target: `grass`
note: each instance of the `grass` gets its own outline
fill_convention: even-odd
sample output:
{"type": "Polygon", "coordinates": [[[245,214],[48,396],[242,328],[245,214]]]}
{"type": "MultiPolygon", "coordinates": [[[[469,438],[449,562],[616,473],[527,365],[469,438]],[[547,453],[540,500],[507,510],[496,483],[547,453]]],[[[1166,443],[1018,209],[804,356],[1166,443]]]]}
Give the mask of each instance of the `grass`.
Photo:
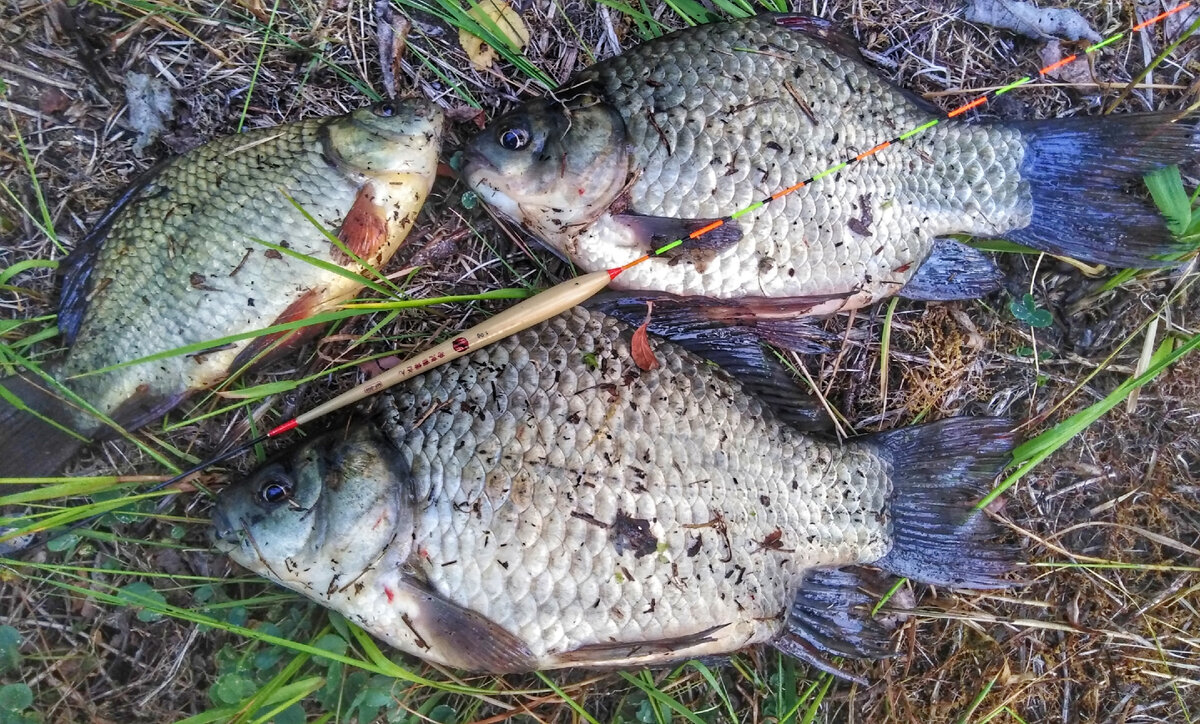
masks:
{"type": "MultiPolygon", "coordinates": [[[[354,383],[358,364],[422,345],[524,291],[493,290],[544,286],[561,268],[511,250],[482,210],[460,208],[461,186],[441,184],[414,236],[431,244],[461,231],[455,254],[410,273],[368,275],[367,286],[441,305],[418,318],[400,302],[361,304],[317,321],[340,326],[305,362],[282,361],[134,436],[144,451],[125,441],[94,449],[65,476],[33,491],[0,494],[1,526],[26,530],[103,512],[93,526],[56,540],[31,560],[0,563],[0,721],[139,720],[154,721],[498,721],[513,715],[532,721],[660,722],[677,721],[870,721],[973,722],[1082,720],[1195,721],[1200,710],[1197,598],[1195,471],[1200,469],[1200,449],[1192,432],[1200,377],[1192,275],[1118,273],[1096,282],[1025,253],[1002,256],[1031,320],[1050,312],[1053,323],[1035,328],[1012,316],[1008,299],[945,305],[895,304],[828,325],[844,342],[833,354],[803,361],[814,387],[859,431],[959,413],[1007,414],[1036,421],[989,508],[1025,542],[1030,586],[999,596],[957,595],[898,583],[879,606],[920,611],[901,626],[901,661],[847,664],[876,683],[863,690],[759,647],[728,661],[626,673],[554,672],[534,677],[463,676],[385,650],[340,617],[234,570],[204,542],[207,499],[188,490],[140,496],[135,491],[169,467],[146,458],[146,450],[167,451],[163,462],[195,460],[236,429],[283,417],[354,383]],[[1137,364],[1152,319],[1160,319],[1146,366],[1137,364]],[[1121,405],[1140,388],[1136,413],[1121,405]]],[[[119,186],[148,162],[133,158],[122,125],[120,86],[106,90],[75,57],[75,49],[95,40],[112,75],[151,55],[178,81],[183,143],[236,129],[332,112],[376,98],[369,7],[352,3],[274,3],[256,15],[244,6],[138,0],[84,5],[84,30],[55,32],[42,5],[17,3],[12,23],[0,29],[0,59],[63,83],[81,111],[38,112],[45,82],[1,71],[11,103],[55,120],[7,110],[14,133],[0,149],[0,254],[0,341],[32,365],[54,356],[53,268],[119,186]]],[[[769,6],[744,2],[605,0],[606,16],[591,4],[536,2],[521,6],[535,37],[524,57],[498,44],[503,61],[487,74],[465,64],[451,25],[466,25],[465,7],[443,0],[399,1],[415,22],[399,77],[408,92],[435,98],[448,109],[483,108],[491,115],[532,89],[554,87],[579,65],[674,28],[769,6]]],[[[1038,62],[1037,45],[899,1],[822,4],[822,12],[849,24],[890,75],[921,93],[1001,85],[1038,62]]],[[[1019,88],[1003,114],[1046,117],[1106,100],[1089,88],[1019,88]]],[[[1155,197],[1185,243],[1193,243],[1195,196],[1183,192],[1189,170],[1150,183],[1155,197]]],[[[1183,87],[1193,80],[1194,41],[1164,40],[1153,47],[1157,74],[1183,87]]],[[[1133,57],[1114,53],[1098,58],[1094,72],[1104,81],[1134,80],[1140,68],[1133,57]]],[[[1096,2],[1079,5],[1097,29],[1127,26],[1121,7],[1096,2]]],[[[198,480],[204,488],[234,476],[255,462],[251,455],[198,480]]],[[[1141,109],[1149,94],[1132,86],[1122,110],[1141,109]]],[[[1181,96],[1155,91],[1152,102],[1180,104],[1181,96]]]]}

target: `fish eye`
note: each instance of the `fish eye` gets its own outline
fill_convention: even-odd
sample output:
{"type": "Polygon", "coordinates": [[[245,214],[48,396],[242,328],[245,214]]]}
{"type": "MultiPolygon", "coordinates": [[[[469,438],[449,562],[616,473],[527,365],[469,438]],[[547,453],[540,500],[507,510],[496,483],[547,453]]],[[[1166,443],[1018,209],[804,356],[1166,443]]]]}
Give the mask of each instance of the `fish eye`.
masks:
{"type": "Polygon", "coordinates": [[[276,505],[290,499],[292,495],[293,487],[291,480],[279,474],[275,474],[261,484],[258,493],[260,500],[267,505],[276,505]]]}
{"type": "Polygon", "coordinates": [[[377,104],[373,109],[374,114],[379,117],[388,118],[393,117],[396,113],[396,107],[392,102],[388,101],[377,104]]]}
{"type": "Polygon", "coordinates": [[[525,147],[530,142],[530,134],[526,129],[519,127],[512,127],[502,130],[499,134],[498,139],[501,146],[507,150],[516,151],[525,147]]]}

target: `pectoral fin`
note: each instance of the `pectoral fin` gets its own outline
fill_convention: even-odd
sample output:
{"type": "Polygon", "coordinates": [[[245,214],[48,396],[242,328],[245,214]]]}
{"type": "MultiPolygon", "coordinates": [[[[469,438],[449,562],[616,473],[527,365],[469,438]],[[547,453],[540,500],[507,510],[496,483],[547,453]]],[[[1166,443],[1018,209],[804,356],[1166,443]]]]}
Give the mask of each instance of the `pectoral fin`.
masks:
{"type": "Polygon", "coordinates": [[[714,227],[718,219],[687,219],[629,214],[615,214],[613,220],[632,230],[647,252],[660,248],[673,241],[683,239],[686,243],[665,255],[673,257],[690,253],[720,251],[738,242],[742,237],[742,230],[736,221],[725,221],[714,227]],[[712,226],[712,228],[693,240],[689,235],[712,226]]]}
{"type": "MultiPolygon", "coordinates": [[[[338,233],[338,237],[354,255],[371,264],[382,263],[381,259],[374,258],[381,248],[386,245],[388,234],[387,210],[377,202],[371,182],[360,188],[353,204],[348,212],[338,233]]],[[[336,262],[343,265],[348,264],[352,259],[339,249],[335,248],[332,256],[336,262]]]]}
{"type": "Polygon", "coordinates": [[[979,298],[1002,287],[1003,275],[988,257],[978,250],[949,239],[937,239],[931,253],[919,267],[914,275],[900,291],[900,295],[910,299],[929,301],[943,301],[979,298]]]}
{"type": "Polygon", "coordinates": [[[420,644],[455,668],[499,674],[527,672],[537,669],[538,662],[525,643],[496,623],[474,611],[461,607],[409,577],[401,577],[401,596],[415,604],[415,613],[404,621],[420,644]]]}

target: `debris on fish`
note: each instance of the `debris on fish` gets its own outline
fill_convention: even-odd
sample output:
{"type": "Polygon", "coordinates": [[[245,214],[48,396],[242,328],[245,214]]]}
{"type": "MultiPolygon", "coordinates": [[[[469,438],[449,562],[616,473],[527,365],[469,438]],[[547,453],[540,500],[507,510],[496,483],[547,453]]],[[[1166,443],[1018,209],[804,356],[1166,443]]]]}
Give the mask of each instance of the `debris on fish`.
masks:
{"type": "Polygon", "coordinates": [[[128,431],[163,415],[193,392],[215,386],[257,358],[303,339],[305,329],[250,338],[135,365],[125,363],[186,346],[251,333],[272,325],[302,320],[333,308],[359,291],[361,283],[320,265],[326,263],[354,273],[385,264],[406,237],[434,180],[443,122],[441,110],[424,99],[381,103],[338,117],[316,118],[219,138],[158,166],[128,188],[64,262],[58,323],[70,350],[49,371],[66,389],[30,373],[0,379],[7,401],[0,401],[0,477],[54,475],[85,441],[114,435],[105,418],[128,431]]]}
{"type": "Polygon", "coordinates": [[[929,103],[892,85],[864,62],[853,39],[838,33],[828,21],[797,15],[763,14],[748,19],[693,27],[661,37],[577,73],[562,88],[498,118],[469,143],[464,175],[481,199],[587,271],[616,267],[723,219],[723,223],[673,255],[659,256],[626,271],[614,281],[614,288],[747,300],[796,316],[855,309],[893,295],[930,300],[974,298],[999,287],[1000,274],[986,255],[944,237],[953,233],[1002,238],[1080,260],[1119,266],[1159,266],[1158,256],[1176,250],[1171,235],[1141,185],[1144,172],[1194,157],[1200,148],[1193,121],[1177,122],[1177,113],[1155,113],[1015,122],[974,122],[947,118],[929,103]],[[840,170],[772,202],[769,197],[841,164],[840,170]],[[942,121],[903,141],[899,137],[943,117],[942,121]]]}
{"type": "Polygon", "coordinates": [[[653,336],[648,340],[661,366],[641,371],[630,356],[631,326],[598,312],[579,308],[433,370],[384,395],[379,418],[310,440],[221,492],[213,513],[215,542],[239,564],[343,614],[392,646],[430,661],[465,669],[502,673],[573,666],[640,666],[731,652],[762,641],[828,669],[827,656],[881,656],[889,652],[887,632],[870,616],[859,563],[938,586],[1001,588],[1015,552],[998,541],[989,519],[971,508],[1006,462],[1014,439],[1007,421],[961,418],[860,438],[841,445],[807,436],[781,415],[791,400],[805,397],[795,385],[777,387],[773,403],[764,401],[766,358],[738,360],[726,345],[716,353],[726,368],[707,363],[703,341],[690,339],[688,348],[653,336]]]}

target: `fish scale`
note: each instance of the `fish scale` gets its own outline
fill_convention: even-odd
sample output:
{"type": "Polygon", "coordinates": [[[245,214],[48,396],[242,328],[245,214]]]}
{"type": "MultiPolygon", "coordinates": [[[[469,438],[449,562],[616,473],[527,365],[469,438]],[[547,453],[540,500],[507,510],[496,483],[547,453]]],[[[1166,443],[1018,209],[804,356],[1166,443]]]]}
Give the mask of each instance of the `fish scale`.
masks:
{"type": "Polygon", "coordinates": [[[387,429],[409,465],[420,505],[413,545],[421,552],[415,564],[432,587],[520,636],[543,661],[592,641],[658,639],[695,630],[694,620],[713,622],[741,620],[737,606],[770,620],[736,627],[744,643],[770,639],[782,624],[794,571],[813,564],[877,558],[886,549],[884,526],[864,529],[865,509],[881,515],[888,487],[848,469],[855,464],[880,473],[884,463],[862,451],[837,466],[844,454],[807,439],[780,423],[753,398],[734,399],[723,374],[691,356],[659,353],[666,367],[651,373],[637,372],[616,322],[577,311],[475,353],[468,364],[450,363],[393,393],[387,429]],[[650,522],[656,551],[640,556],[617,552],[606,529],[621,514],[650,522]],[[789,562],[789,556],[754,549],[777,528],[809,532],[819,542],[789,562]],[[731,541],[730,562],[718,563],[717,535],[688,527],[707,524],[718,516],[738,532],[731,541]],[[696,558],[687,556],[688,538],[700,534],[708,545],[696,558]],[[556,584],[544,590],[530,585],[544,572],[556,584]],[[468,401],[485,397],[492,388],[501,393],[481,407],[468,401]],[[748,444],[723,452],[721,441],[735,438],[748,444]],[[594,370],[583,361],[587,352],[604,361],[594,370]],[[578,392],[605,390],[598,399],[587,401],[578,392]],[[825,476],[804,474],[819,466],[834,468],[825,476]],[[559,421],[580,418],[565,433],[559,421]],[[663,586],[667,577],[678,578],[678,585],[663,586]],[[774,501],[764,510],[762,495],[774,501]]]}
{"type": "MultiPolygon", "coordinates": [[[[648,343],[661,366],[643,371],[631,358],[631,326],[614,316],[580,307],[438,367],[383,394],[373,420],[340,427],[305,443],[221,492],[212,514],[217,545],[240,564],[339,612],[400,650],[449,666],[500,673],[574,666],[633,666],[723,653],[767,640],[789,654],[820,663],[810,649],[836,655],[884,655],[888,633],[861,611],[865,598],[854,565],[863,563],[934,585],[1000,587],[1011,557],[987,522],[969,508],[1009,458],[1013,438],[1005,421],[956,419],[839,444],[807,436],[783,419],[802,394],[753,339],[727,338],[714,346],[685,330],[678,343],[652,337],[648,343]]],[[[595,303],[622,315],[620,300],[595,303]]]]}
{"type": "MultiPolygon", "coordinates": [[[[113,225],[108,237],[119,244],[115,254],[102,254],[93,275],[99,279],[113,279],[104,294],[96,295],[62,371],[69,375],[86,372],[108,359],[131,360],[205,339],[206,332],[214,337],[255,330],[268,324],[302,293],[315,289],[320,297],[344,298],[359,285],[257,244],[258,239],[331,263],[337,249],[301,212],[302,208],[327,228],[337,230],[362,186],[374,177],[368,170],[338,169],[327,157],[321,136],[330,119],[310,119],[281,128],[266,128],[217,139],[191,152],[186,163],[170,163],[134,200],[130,211],[113,225]],[[182,297],[187,301],[179,305],[152,304],[144,300],[167,300],[182,297]],[[205,319],[205,332],[197,329],[196,319],[205,319]],[[173,252],[162,258],[164,241],[173,252]],[[238,152],[252,146],[254,153],[238,152]]],[[[192,378],[196,387],[206,387],[221,378],[244,341],[225,353],[163,360],[148,368],[134,367],[136,382],[113,384],[111,375],[86,378],[76,390],[101,409],[110,411],[132,392],[131,385],[149,382],[156,388],[177,388],[180,379],[192,378]]],[[[395,189],[394,202],[407,213],[415,213],[430,183],[415,174],[382,175],[395,189]]],[[[435,127],[430,123],[412,129],[422,140],[412,153],[434,159],[437,147],[423,137],[435,127]]]]}
{"type": "Polygon", "coordinates": [[[838,32],[829,21],[796,15],[768,13],[741,20],[692,27],[642,44],[576,73],[552,94],[523,104],[492,122],[468,144],[464,172],[469,184],[485,202],[588,272],[618,267],[649,254],[612,281],[615,288],[705,298],[683,315],[720,317],[728,309],[748,310],[785,341],[804,328],[796,317],[854,309],[896,294],[938,300],[974,298],[1001,287],[1001,274],[985,255],[943,237],[956,234],[1003,238],[1044,251],[1115,266],[1154,266],[1179,247],[1141,187],[1141,175],[1200,153],[1196,119],[1172,112],[1009,122],[968,122],[959,110],[947,119],[936,107],[893,85],[865,62],[852,39],[838,32]]]}

